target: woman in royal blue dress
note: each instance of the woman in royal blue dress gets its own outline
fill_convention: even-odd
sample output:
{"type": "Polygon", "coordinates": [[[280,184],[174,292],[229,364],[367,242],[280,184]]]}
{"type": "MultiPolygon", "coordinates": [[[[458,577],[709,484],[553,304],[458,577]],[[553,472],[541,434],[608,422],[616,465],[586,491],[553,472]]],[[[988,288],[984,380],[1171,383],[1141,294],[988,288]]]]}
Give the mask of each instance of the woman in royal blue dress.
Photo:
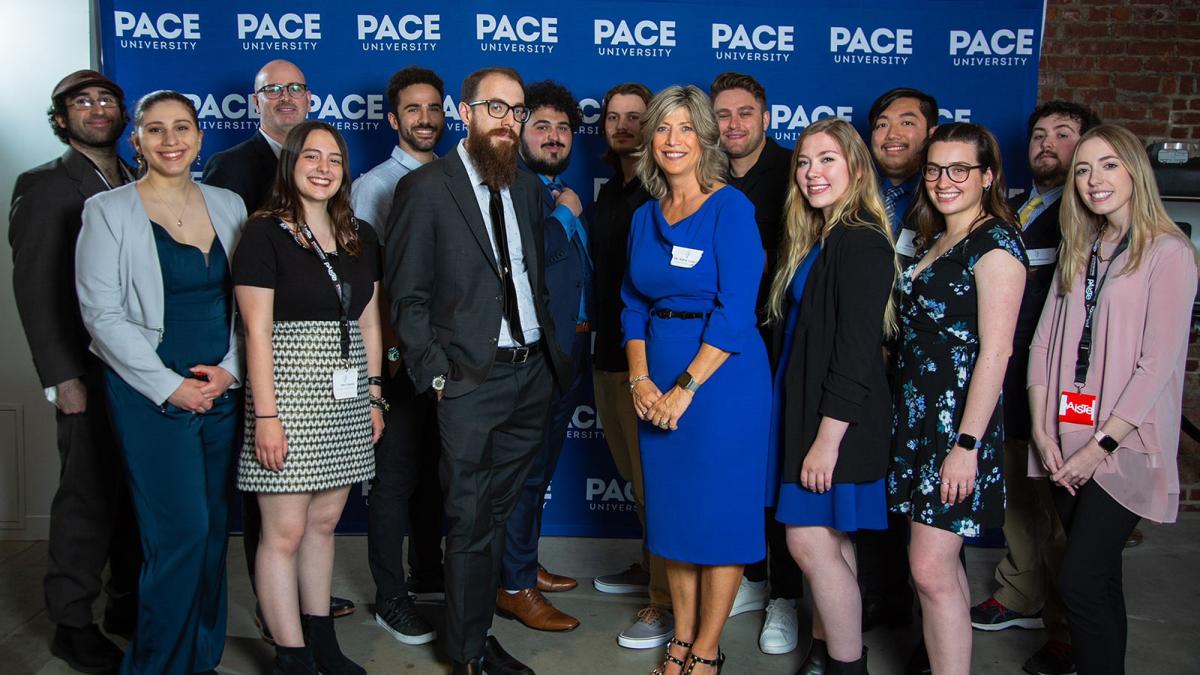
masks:
{"type": "Polygon", "coordinates": [[[787,525],[788,548],[809,581],[813,595],[813,643],[801,672],[818,672],[816,664],[825,660],[825,673],[866,673],[861,631],[861,604],[852,531],[887,528],[884,476],[888,466],[891,431],[891,398],[882,353],[885,334],[895,331],[896,313],[891,291],[899,270],[889,224],[867,148],[851,124],[837,118],[817,121],[802,133],[792,160],[793,173],[785,213],[783,260],[774,278],[768,304],[770,318],[784,329],[775,333],[781,349],[776,371],[772,442],[782,451],[783,466],[776,518],[787,525]]]}
{"type": "Polygon", "coordinates": [[[765,346],[756,328],[755,303],[765,258],[751,203],[742,193],[722,183],[727,161],[718,144],[718,129],[709,100],[696,86],[664,88],[651,102],[642,118],[643,155],[638,159],[638,176],[654,198],[634,213],[629,242],[629,267],[622,293],[626,307],[622,314],[632,396],[638,417],[646,501],[647,544],[653,554],[666,558],[676,629],[658,673],[707,675],[720,672],[723,659],[718,643],[741,579],[743,566],[765,557],[764,509],[770,376],[765,346]]]}

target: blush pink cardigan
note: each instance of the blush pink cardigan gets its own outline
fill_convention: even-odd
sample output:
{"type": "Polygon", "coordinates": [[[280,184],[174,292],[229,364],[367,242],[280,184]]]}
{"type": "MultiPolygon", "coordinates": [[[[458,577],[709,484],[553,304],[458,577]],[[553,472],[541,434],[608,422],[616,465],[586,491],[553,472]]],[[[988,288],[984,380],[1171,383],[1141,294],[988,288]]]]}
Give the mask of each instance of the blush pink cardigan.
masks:
{"type": "MultiPolygon", "coordinates": [[[[1113,415],[1137,427],[1097,469],[1092,478],[1121,505],[1137,515],[1155,522],[1175,522],[1179,497],[1178,454],[1182,392],[1192,306],[1197,290],[1197,269],[1192,247],[1179,237],[1160,235],[1147,247],[1138,270],[1121,275],[1129,253],[1119,256],[1100,294],[1093,321],[1093,340],[1090,370],[1083,392],[1097,396],[1097,427],[1058,422],[1059,399],[1063,390],[1073,390],[1076,352],[1084,321],[1083,270],[1067,295],[1062,297],[1057,276],[1042,313],[1032,344],[1028,369],[1028,386],[1047,386],[1044,432],[1058,440],[1065,459],[1086,445],[1099,426],[1113,415]]],[[[1037,451],[1031,444],[1029,476],[1045,476],[1037,451]]],[[[1117,244],[1105,242],[1101,256],[1111,255],[1117,244]]]]}

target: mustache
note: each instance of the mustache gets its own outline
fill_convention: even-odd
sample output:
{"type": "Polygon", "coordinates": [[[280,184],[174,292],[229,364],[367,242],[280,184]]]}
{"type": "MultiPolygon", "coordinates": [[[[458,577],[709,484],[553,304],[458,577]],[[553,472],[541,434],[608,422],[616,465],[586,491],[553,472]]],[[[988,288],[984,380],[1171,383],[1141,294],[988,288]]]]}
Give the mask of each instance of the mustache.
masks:
{"type": "Polygon", "coordinates": [[[547,148],[555,148],[562,149],[566,147],[563,143],[556,141],[550,141],[539,146],[544,149],[547,148]]]}
{"type": "Polygon", "coordinates": [[[487,137],[499,137],[508,138],[512,140],[516,140],[517,136],[515,132],[509,129],[501,127],[503,128],[493,129],[487,133],[487,137]]]}

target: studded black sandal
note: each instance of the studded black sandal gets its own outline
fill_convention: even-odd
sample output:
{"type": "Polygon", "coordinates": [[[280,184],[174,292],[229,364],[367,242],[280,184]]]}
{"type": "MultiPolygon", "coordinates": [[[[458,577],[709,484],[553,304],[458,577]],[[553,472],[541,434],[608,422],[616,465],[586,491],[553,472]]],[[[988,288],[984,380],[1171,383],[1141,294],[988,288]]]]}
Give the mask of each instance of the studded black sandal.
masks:
{"type": "Polygon", "coordinates": [[[681,641],[673,637],[669,641],[664,656],[664,660],[662,664],[651,671],[650,675],[665,675],[667,669],[671,663],[678,665],[682,671],[685,666],[684,661],[674,656],[670,652],[671,645],[675,645],[686,649],[690,649],[693,643],[681,641]]]}
{"type": "Polygon", "coordinates": [[[689,653],[688,660],[688,666],[682,675],[691,675],[697,664],[709,666],[715,668],[715,675],[720,675],[725,659],[724,654],[718,650],[718,656],[715,660],[703,658],[698,656],[694,653],[689,653]]]}

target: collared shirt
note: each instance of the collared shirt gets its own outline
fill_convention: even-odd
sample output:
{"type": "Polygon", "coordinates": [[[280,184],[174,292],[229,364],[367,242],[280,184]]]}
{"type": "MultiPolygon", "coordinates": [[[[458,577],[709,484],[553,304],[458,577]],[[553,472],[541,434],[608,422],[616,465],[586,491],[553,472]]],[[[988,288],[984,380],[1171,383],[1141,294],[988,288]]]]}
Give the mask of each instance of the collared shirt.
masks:
{"type": "MultiPolygon", "coordinates": [[[[587,301],[590,295],[592,273],[589,252],[588,234],[581,219],[563,204],[558,204],[549,216],[556,219],[563,225],[568,240],[580,248],[581,256],[583,260],[583,282],[576,321],[579,325],[588,321],[587,301]]],[[[546,187],[552,191],[560,190],[565,186],[557,177],[553,178],[538,173],[539,178],[546,187]]]]}
{"type": "Polygon", "coordinates": [[[355,216],[371,224],[383,240],[387,217],[389,213],[395,188],[399,180],[423,164],[396,145],[387,160],[369,170],[352,183],[351,206],[355,216]]]}
{"type": "Polygon", "coordinates": [[[1061,185],[1051,189],[1044,193],[1040,193],[1036,185],[1034,185],[1027,194],[1026,198],[1021,207],[1016,210],[1019,214],[1031,200],[1037,196],[1041,197],[1042,203],[1037,207],[1032,210],[1022,229],[1025,229],[1043,213],[1060,199],[1064,186],[1061,185]]]}
{"type": "MultiPolygon", "coordinates": [[[[523,249],[519,224],[509,187],[500,190],[504,214],[506,236],[512,268],[511,272],[516,291],[518,310],[526,345],[532,344],[541,339],[535,303],[523,249]]],[[[470,182],[473,187],[495,259],[499,261],[499,253],[496,247],[494,231],[490,213],[490,191],[475,168],[466,150],[464,140],[459,143],[456,148],[463,162],[470,182]]],[[[518,346],[510,337],[507,319],[502,316],[497,345],[502,348],[510,348],[518,346]]]]}
{"type": "Polygon", "coordinates": [[[889,190],[894,190],[890,215],[892,219],[891,226],[894,234],[898,234],[910,208],[920,183],[921,177],[919,172],[897,185],[893,184],[890,179],[881,172],[877,172],[881,190],[881,197],[887,194],[889,190]]]}
{"type": "Polygon", "coordinates": [[[282,144],[274,139],[269,135],[260,127],[259,132],[266,140],[270,146],[277,159],[281,156],[282,144]]]}

